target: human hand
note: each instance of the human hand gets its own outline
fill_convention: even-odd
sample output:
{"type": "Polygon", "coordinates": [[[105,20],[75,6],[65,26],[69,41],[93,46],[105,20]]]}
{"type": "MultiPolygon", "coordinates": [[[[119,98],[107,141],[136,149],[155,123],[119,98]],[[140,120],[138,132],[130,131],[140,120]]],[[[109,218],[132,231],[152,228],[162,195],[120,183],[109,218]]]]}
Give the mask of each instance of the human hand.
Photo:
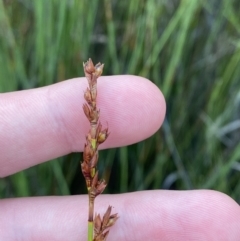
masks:
{"type": "MultiPolygon", "coordinates": [[[[4,177],[29,167],[71,152],[82,151],[85,141],[85,134],[90,126],[82,110],[83,96],[87,83],[85,79],[79,78],[42,88],[18,92],[2,94],[0,98],[0,145],[1,149],[0,170],[0,177],[4,177]]],[[[96,203],[96,210],[102,214],[110,203],[119,214],[120,218],[111,230],[108,239],[121,241],[170,240],[178,241],[183,240],[209,240],[228,241],[240,240],[240,206],[226,195],[218,192],[202,190],[203,191],[147,191],[116,195],[100,195],[96,203]]],[[[106,148],[128,145],[137,142],[150,136],[161,126],[165,113],[165,103],[162,94],[152,83],[142,78],[134,76],[112,76],[108,77],[101,77],[98,82],[99,101],[98,105],[101,110],[101,123],[107,122],[111,133],[108,139],[101,147],[106,148]]],[[[87,234],[87,227],[86,223],[88,208],[87,196],[57,197],[37,197],[6,199],[0,201],[0,240],[7,241],[23,240],[28,241],[47,241],[86,240],[87,234]]]]}

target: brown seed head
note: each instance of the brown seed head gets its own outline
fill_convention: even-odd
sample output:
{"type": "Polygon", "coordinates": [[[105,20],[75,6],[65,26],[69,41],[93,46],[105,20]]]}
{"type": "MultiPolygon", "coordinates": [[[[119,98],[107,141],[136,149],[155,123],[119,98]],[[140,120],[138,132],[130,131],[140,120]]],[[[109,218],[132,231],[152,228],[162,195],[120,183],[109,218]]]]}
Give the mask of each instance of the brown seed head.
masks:
{"type": "Polygon", "coordinates": [[[107,228],[108,228],[114,225],[118,218],[119,218],[117,213],[115,214],[110,215],[109,222],[107,224],[107,228]]]}
{"type": "Polygon", "coordinates": [[[92,158],[91,163],[91,168],[96,168],[98,160],[98,152],[95,152],[92,158]]]}
{"type": "Polygon", "coordinates": [[[90,57],[89,60],[85,63],[83,63],[84,71],[89,74],[91,75],[92,74],[95,72],[95,67],[90,57]]]}
{"type": "Polygon", "coordinates": [[[83,107],[84,112],[90,123],[97,123],[99,118],[99,112],[100,111],[96,110],[95,111],[91,108],[85,103],[84,102],[83,107]]]}
{"type": "Polygon", "coordinates": [[[96,111],[93,111],[89,114],[91,114],[91,120],[88,120],[92,123],[97,124],[99,117],[99,110],[94,110],[96,111]]]}
{"type": "Polygon", "coordinates": [[[91,117],[91,115],[90,112],[91,114],[91,109],[89,107],[85,102],[83,105],[83,109],[85,114],[88,119],[92,118],[91,117]]]}
{"type": "Polygon", "coordinates": [[[96,129],[96,138],[98,136],[102,129],[102,125],[101,122],[99,122],[96,129]]]}
{"type": "Polygon", "coordinates": [[[100,215],[98,214],[99,215],[95,215],[94,222],[94,232],[95,236],[98,236],[100,233],[102,225],[102,223],[100,215]]]}
{"type": "Polygon", "coordinates": [[[99,63],[95,65],[95,72],[94,74],[98,79],[99,75],[100,77],[103,71],[104,65],[104,64],[99,63]]]}
{"type": "Polygon", "coordinates": [[[118,215],[117,214],[113,214],[111,215],[112,208],[113,207],[109,206],[106,212],[103,217],[102,224],[102,229],[106,229],[114,225],[118,218],[118,215]]]}
{"type": "Polygon", "coordinates": [[[99,180],[95,186],[95,195],[97,196],[103,192],[107,185],[105,181],[104,180],[100,180],[100,182],[99,180]]]}
{"type": "Polygon", "coordinates": [[[91,142],[92,137],[91,139],[91,135],[90,131],[89,131],[86,137],[86,140],[88,144],[89,146],[91,142]]]}
{"type": "Polygon", "coordinates": [[[88,165],[86,164],[88,163],[82,162],[81,165],[81,169],[86,182],[87,189],[90,188],[91,184],[92,177],[91,176],[91,172],[88,165]]]}
{"type": "Polygon", "coordinates": [[[109,232],[108,229],[115,223],[118,218],[117,214],[113,214],[111,215],[112,208],[113,207],[109,206],[102,219],[101,218],[99,214],[97,215],[95,215],[94,222],[94,235],[95,239],[93,240],[98,240],[102,241],[107,239],[106,238],[109,232]]]}
{"type": "Polygon", "coordinates": [[[91,105],[92,104],[92,100],[91,93],[89,89],[88,87],[84,94],[84,97],[88,104],[91,105]]]}
{"type": "Polygon", "coordinates": [[[97,185],[98,181],[98,172],[97,170],[93,178],[91,185],[92,188],[96,188],[94,187],[97,185]]]}
{"type": "MultiPolygon", "coordinates": [[[[88,81],[89,87],[84,93],[84,97],[87,103],[83,104],[83,109],[86,116],[90,123],[91,127],[86,137],[86,143],[84,147],[83,160],[81,166],[82,172],[85,178],[89,195],[89,203],[94,203],[94,199],[103,192],[107,184],[104,180],[99,180],[98,173],[96,169],[97,164],[98,160],[98,146],[106,140],[109,135],[108,128],[102,130],[102,126],[101,123],[98,123],[100,112],[96,107],[97,91],[97,81],[98,77],[102,75],[104,64],[99,63],[94,66],[94,64],[90,58],[86,63],[83,63],[84,71],[86,77],[88,81]]],[[[105,241],[109,233],[108,228],[114,224],[118,218],[117,214],[111,214],[112,208],[110,205],[107,210],[102,219],[101,219],[100,215],[95,215],[94,222],[94,241],[105,241]]],[[[91,209],[90,216],[89,220],[92,220],[93,206],[90,205],[91,209]]]]}
{"type": "Polygon", "coordinates": [[[107,128],[103,130],[98,134],[97,141],[100,145],[102,143],[106,140],[110,133],[108,132],[108,128],[107,128]]]}
{"type": "MultiPolygon", "coordinates": [[[[92,87],[91,91],[91,95],[92,101],[95,101],[96,102],[97,95],[97,91],[96,86],[94,87],[92,87]]],[[[95,83],[93,82],[93,84],[97,84],[95,83]]]]}
{"type": "Polygon", "coordinates": [[[106,241],[107,237],[109,233],[109,231],[105,231],[107,232],[104,232],[102,236],[103,236],[104,240],[103,238],[103,241],[106,241]]]}
{"type": "Polygon", "coordinates": [[[83,157],[84,162],[85,162],[90,165],[90,161],[91,161],[94,154],[94,152],[90,146],[90,145],[85,144],[84,148],[83,157]]]}
{"type": "Polygon", "coordinates": [[[106,228],[109,221],[110,216],[112,208],[111,206],[108,206],[107,210],[104,215],[103,217],[102,224],[103,229],[105,229],[106,228]]]}
{"type": "Polygon", "coordinates": [[[107,232],[101,233],[97,236],[95,237],[93,241],[106,241],[107,237],[109,233],[109,231],[105,231],[107,232]]]}

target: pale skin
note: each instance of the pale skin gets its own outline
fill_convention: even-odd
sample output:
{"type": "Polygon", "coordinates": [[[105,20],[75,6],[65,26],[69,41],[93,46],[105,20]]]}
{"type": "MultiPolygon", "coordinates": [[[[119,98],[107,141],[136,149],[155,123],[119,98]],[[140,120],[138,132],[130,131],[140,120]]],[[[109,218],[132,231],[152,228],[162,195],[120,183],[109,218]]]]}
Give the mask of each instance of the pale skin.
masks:
{"type": "MultiPolygon", "coordinates": [[[[82,110],[83,96],[87,83],[86,78],[78,78],[42,88],[24,91],[0,94],[0,177],[3,178],[24,169],[72,152],[82,152],[85,140],[85,135],[88,131],[89,124],[82,110]]],[[[110,232],[108,240],[129,241],[153,241],[157,240],[166,241],[187,241],[191,240],[198,241],[236,241],[240,239],[240,207],[236,202],[223,193],[207,190],[183,191],[158,191],[146,191],[117,195],[100,195],[96,200],[96,209],[102,214],[110,203],[114,208],[112,212],[118,212],[120,218],[110,232]]],[[[99,78],[98,85],[98,105],[101,110],[101,115],[100,119],[103,125],[107,122],[111,134],[101,148],[107,148],[123,146],[138,142],[150,136],[159,129],[164,118],[165,112],[165,101],[157,87],[147,80],[136,76],[104,76],[99,78]]],[[[87,195],[65,197],[36,197],[8,199],[0,200],[0,240],[9,241],[23,240],[28,241],[85,241],[87,237],[87,216],[88,208],[87,195]]]]}

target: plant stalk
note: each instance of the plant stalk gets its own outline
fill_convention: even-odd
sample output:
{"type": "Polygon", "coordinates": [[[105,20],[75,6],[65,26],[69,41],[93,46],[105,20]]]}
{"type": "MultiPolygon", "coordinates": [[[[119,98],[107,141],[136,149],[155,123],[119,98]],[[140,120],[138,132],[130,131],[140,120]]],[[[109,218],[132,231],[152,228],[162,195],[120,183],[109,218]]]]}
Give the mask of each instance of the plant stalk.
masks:
{"type": "Polygon", "coordinates": [[[97,81],[98,77],[102,74],[103,67],[104,65],[99,63],[94,66],[92,60],[90,59],[85,63],[83,64],[85,75],[88,81],[89,87],[85,92],[84,95],[86,102],[83,106],[83,110],[86,116],[90,123],[90,129],[86,137],[86,142],[84,146],[83,158],[83,162],[81,162],[81,167],[83,175],[84,175],[88,192],[89,202],[88,225],[88,241],[105,241],[108,235],[109,231],[108,229],[115,223],[118,218],[117,214],[111,214],[112,207],[110,205],[102,219],[98,214],[93,220],[94,206],[94,202],[96,197],[103,192],[107,184],[103,179],[99,179],[97,167],[98,157],[98,146],[106,140],[109,134],[108,128],[102,129],[102,125],[99,121],[99,111],[96,106],[97,88],[97,81]]]}
{"type": "Polygon", "coordinates": [[[93,241],[93,221],[89,222],[91,221],[88,221],[88,241],[93,241]]]}
{"type": "Polygon", "coordinates": [[[88,192],[89,200],[89,207],[88,222],[88,241],[93,241],[93,219],[94,207],[94,203],[95,197],[92,195],[91,188],[90,189],[88,192]]]}

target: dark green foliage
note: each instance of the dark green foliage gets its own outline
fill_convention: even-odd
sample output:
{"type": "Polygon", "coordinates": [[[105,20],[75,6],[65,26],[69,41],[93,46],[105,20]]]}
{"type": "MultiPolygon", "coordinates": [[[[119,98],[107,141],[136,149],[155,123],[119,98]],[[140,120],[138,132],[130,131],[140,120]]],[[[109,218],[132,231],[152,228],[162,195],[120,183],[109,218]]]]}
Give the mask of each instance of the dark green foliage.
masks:
{"type": "MultiPolygon", "coordinates": [[[[103,172],[109,184],[107,192],[115,193],[146,189],[189,189],[208,188],[225,192],[240,203],[240,52],[240,4],[238,0],[212,0],[208,1],[190,0],[175,1],[161,0],[98,1],[94,0],[49,0],[34,1],[28,0],[14,1],[8,0],[0,1],[0,91],[4,92],[43,86],[74,77],[83,76],[82,63],[90,57],[96,62],[100,61],[105,63],[104,74],[129,74],[140,75],[150,79],[164,92],[167,104],[167,115],[164,125],[154,136],[143,142],[129,147],[101,152],[99,170],[103,172]]],[[[47,195],[66,195],[70,193],[86,193],[85,186],[79,166],[80,154],[73,154],[32,168],[12,176],[0,180],[0,197],[47,195]]]]}

